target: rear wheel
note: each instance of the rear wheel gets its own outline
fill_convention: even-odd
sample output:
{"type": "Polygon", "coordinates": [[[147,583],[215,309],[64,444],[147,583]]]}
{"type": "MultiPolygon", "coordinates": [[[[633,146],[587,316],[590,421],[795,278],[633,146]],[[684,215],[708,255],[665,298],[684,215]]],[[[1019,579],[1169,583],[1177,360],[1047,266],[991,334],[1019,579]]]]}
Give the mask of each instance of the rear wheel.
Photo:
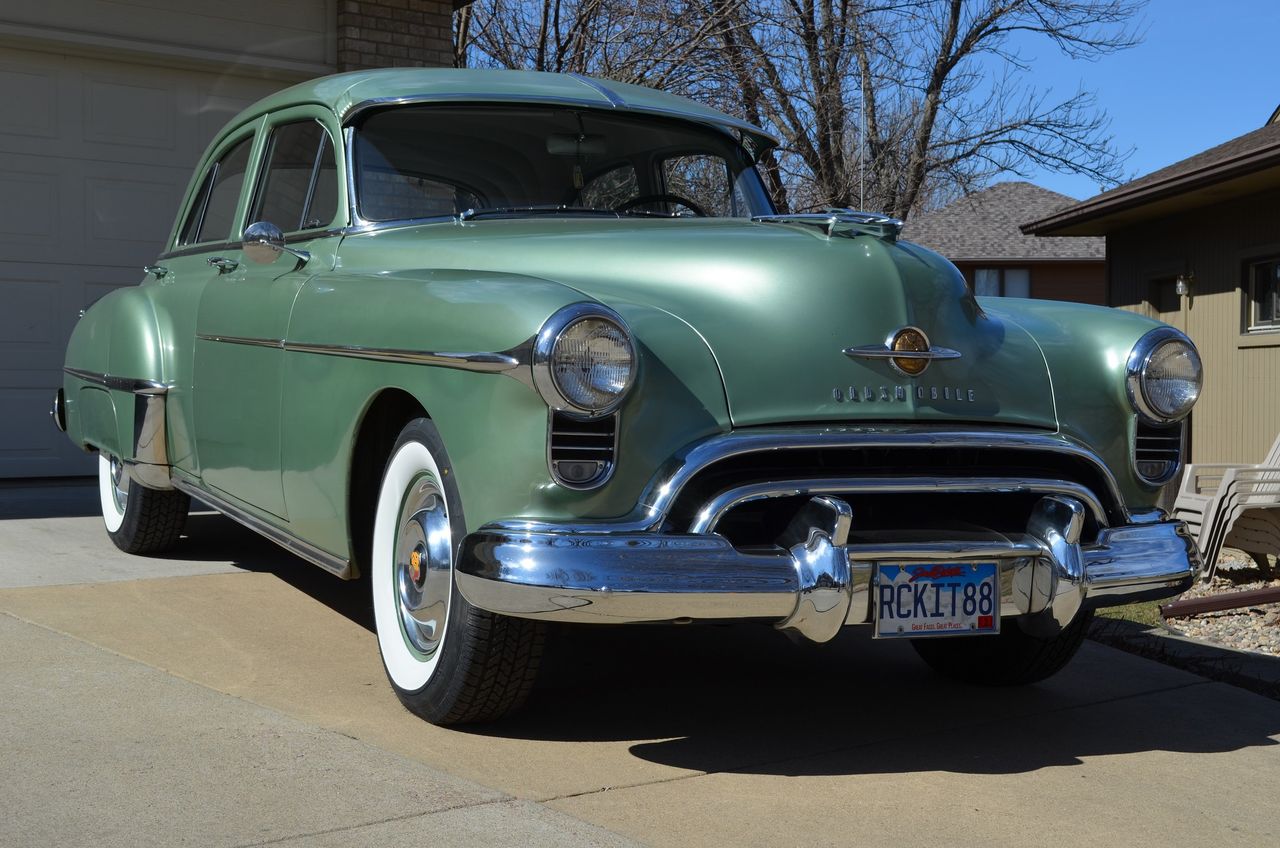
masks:
{"type": "Polygon", "coordinates": [[[495,720],[521,706],[532,686],[543,645],[544,629],[539,622],[498,616],[471,606],[455,587],[454,564],[466,528],[449,458],[431,420],[419,417],[402,430],[385,469],[376,507],[371,568],[375,623],[383,665],[394,690],[406,708],[429,721],[440,725],[495,720]]]}
{"type": "Polygon", "coordinates": [[[189,496],[181,492],[150,489],[132,483],[123,462],[118,458],[99,452],[99,489],[101,510],[108,535],[119,549],[128,553],[145,555],[160,553],[172,547],[181,536],[190,506],[189,496]]]}
{"type": "Polygon", "coordinates": [[[923,639],[912,640],[912,645],[922,659],[936,671],[948,677],[964,682],[995,686],[1022,685],[1037,682],[1056,674],[1073,658],[1082,643],[1093,615],[1092,611],[1083,611],[1065,628],[1056,635],[1048,638],[1034,636],[1022,629],[1016,619],[1007,619],[1001,622],[1001,632],[995,636],[923,639]]]}

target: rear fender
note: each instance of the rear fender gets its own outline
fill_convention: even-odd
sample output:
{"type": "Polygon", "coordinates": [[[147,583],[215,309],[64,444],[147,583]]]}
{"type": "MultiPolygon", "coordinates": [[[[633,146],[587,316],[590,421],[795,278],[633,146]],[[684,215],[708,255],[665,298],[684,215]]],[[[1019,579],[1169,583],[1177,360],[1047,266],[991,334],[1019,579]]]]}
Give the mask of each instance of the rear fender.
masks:
{"type": "Polygon", "coordinates": [[[169,488],[165,409],[167,388],[162,359],[162,341],[154,307],[146,287],[116,289],[89,308],[73,330],[66,356],[63,382],[68,436],[85,450],[99,450],[120,458],[130,466],[131,477],[143,485],[154,488],[169,488]]]}

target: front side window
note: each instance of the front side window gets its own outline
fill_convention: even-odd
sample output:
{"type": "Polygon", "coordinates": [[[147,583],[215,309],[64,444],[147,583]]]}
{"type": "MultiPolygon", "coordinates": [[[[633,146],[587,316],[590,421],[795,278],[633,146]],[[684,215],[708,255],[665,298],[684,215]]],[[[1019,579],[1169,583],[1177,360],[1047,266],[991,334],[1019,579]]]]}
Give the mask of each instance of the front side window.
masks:
{"type": "Polygon", "coordinates": [[[353,155],[358,209],[365,221],[386,221],[454,216],[470,210],[511,215],[548,213],[680,217],[693,215],[745,217],[773,212],[750,158],[733,137],[712,128],[677,120],[549,107],[507,106],[465,107],[412,104],[373,112],[356,127],[353,155]]]}
{"type": "Polygon", "coordinates": [[[249,220],[271,222],[287,233],[326,226],[332,222],[337,210],[336,163],[328,134],[319,122],[309,120],[277,126],[271,133],[262,173],[249,220]]]}
{"type": "Polygon", "coordinates": [[[735,188],[727,162],[721,157],[698,154],[674,157],[664,160],[662,168],[666,193],[679,198],[691,200],[710,217],[735,217],[737,208],[743,202],[735,188]]]}
{"type": "Polygon", "coordinates": [[[248,136],[231,147],[208,169],[180,234],[179,243],[183,245],[228,239],[249,159],[253,136],[248,136]]]}
{"type": "Polygon", "coordinates": [[[1248,267],[1249,312],[1248,329],[1265,331],[1280,330],[1280,257],[1252,263],[1248,267]]]}
{"type": "Polygon", "coordinates": [[[978,296],[998,296],[1030,298],[1030,271],[1025,268],[979,268],[974,271],[974,293],[978,296]]]}

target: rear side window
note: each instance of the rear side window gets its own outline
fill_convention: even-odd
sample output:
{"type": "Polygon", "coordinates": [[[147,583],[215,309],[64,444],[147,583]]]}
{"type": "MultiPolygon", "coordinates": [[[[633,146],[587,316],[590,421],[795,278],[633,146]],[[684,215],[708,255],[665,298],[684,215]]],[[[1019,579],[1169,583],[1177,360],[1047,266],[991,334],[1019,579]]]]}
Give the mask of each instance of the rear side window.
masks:
{"type": "Polygon", "coordinates": [[[242,186],[252,144],[252,135],[237,143],[209,168],[182,229],[180,241],[183,245],[229,238],[235,210],[242,186]]]}
{"type": "Polygon", "coordinates": [[[274,129],[269,140],[266,160],[249,220],[271,222],[285,232],[317,228],[330,224],[336,214],[337,204],[336,168],[333,149],[326,131],[317,121],[305,121],[282,125],[274,129]]]}

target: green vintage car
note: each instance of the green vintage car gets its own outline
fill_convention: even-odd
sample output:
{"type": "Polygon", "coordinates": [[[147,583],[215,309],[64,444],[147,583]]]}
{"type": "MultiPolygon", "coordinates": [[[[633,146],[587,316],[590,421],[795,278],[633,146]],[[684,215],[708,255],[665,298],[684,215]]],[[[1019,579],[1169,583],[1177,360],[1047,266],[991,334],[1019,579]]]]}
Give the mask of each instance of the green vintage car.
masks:
{"type": "Polygon", "coordinates": [[[969,681],[1022,684],[1052,675],[1073,656],[1095,607],[1180,593],[1201,568],[1185,528],[1156,507],[1161,489],[1182,467],[1183,422],[1201,389],[1197,351],[1179,331],[1133,314],[1058,302],[975,298],[956,269],[937,254],[898,239],[900,222],[866,213],[777,214],[753,163],[776,142],[758,128],[678,96],[583,77],[502,71],[388,70],[341,74],[293,87],[248,108],[216,137],[196,170],[164,249],[142,283],[93,304],[73,332],[53,417],[75,443],[99,455],[101,505],[109,537],[124,551],[155,554],[177,543],[193,496],[343,579],[367,576],[382,657],[391,684],[407,708],[438,724],[496,719],[522,703],[536,674],[546,622],[611,623],[755,620],[817,643],[864,624],[879,638],[908,638],[936,670],[969,681]]]}

